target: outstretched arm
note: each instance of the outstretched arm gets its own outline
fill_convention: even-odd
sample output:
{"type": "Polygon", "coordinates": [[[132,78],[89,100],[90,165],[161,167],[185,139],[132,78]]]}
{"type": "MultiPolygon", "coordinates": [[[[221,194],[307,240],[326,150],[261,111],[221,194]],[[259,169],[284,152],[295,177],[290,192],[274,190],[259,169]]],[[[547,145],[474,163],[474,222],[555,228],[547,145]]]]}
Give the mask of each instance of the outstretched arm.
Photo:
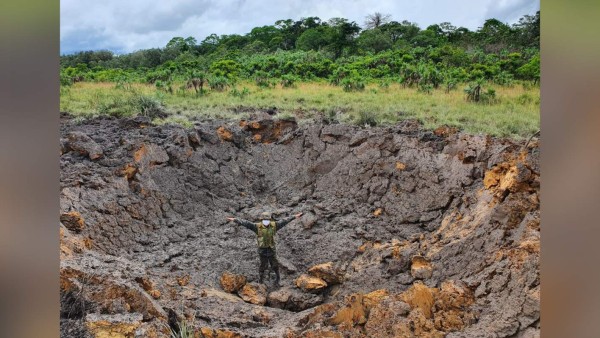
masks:
{"type": "Polygon", "coordinates": [[[234,221],[236,224],[241,225],[254,232],[257,233],[257,228],[255,224],[249,221],[243,219],[237,218],[227,217],[227,220],[230,221],[234,221]]]}
{"type": "Polygon", "coordinates": [[[277,227],[276,230],[278,231],[280,230],[292,221],[297,218],[299,218],[301,217],[303,213],[299,213],[295,215],[284,219],[276,222],[277,227]]]}

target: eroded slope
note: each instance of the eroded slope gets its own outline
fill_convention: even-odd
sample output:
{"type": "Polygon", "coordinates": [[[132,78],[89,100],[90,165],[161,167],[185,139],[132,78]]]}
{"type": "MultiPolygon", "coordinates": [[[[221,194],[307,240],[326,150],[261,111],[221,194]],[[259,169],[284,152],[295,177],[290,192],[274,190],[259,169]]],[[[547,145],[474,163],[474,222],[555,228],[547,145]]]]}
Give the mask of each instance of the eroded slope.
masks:
{"type": "Polygon", "coordinates": [[[395,127],[363,129],[344,125],[298,125],[287,121],[246,121],[239,125],[215,121],[197,124],[191,131],[174,126],[152,126],[146,119],[95,119],[79,125],[64,117],[61,126],[61,287],[63,296],[62,331],[65,336],[79,332],[122,331],[123,336],[165,336],[167,326],[187,317],[204,336],[367,336],[534,336],[539,333],[539,184],[538,151],[535,141],[526,147],[507,140],[461,134],[447,128],[424,133],[415,122],[406,122],[395,127]],[[220,279],[226,270],[247,278],[247,292],[261,292],[256,285],[258,260],[253,233],[225,221],[226,215],[254,219],[266,207],[280,217],[301,211],[306,214],[278,234],[278,251],[283,271],[282,290],[265,290],[265,305],[255,305],[222,290],[220,279]],[[330,261],[340,279],[317,290],[298,289],[295,281],[313,266],[330,261]]]}

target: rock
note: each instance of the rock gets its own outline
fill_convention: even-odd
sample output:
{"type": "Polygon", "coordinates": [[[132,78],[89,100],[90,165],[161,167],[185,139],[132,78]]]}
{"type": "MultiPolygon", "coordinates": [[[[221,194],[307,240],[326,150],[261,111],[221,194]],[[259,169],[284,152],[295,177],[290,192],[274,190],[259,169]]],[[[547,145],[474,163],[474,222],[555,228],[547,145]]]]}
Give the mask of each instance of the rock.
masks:
{"type": "Polygon", "coordinates": [[[69,230],[78,233],[82,231],[85,227],[85,223],[80,213],[76,211],[72,211],[65,213],[61,214],[60,219],[61,223],[69,230]]]}
{"type": "Polygon", "coordinates": [[[257,322],[264,324],[268,324],[270,322],[272,318],[272,314],[269,312],[264,310],[264,308],[254,308],[252,312],[252,319],[257,322]]]}
{"type": "Polygon", "coordinates": [[[148,293],[155,299],[156,299],[160,298],[161,294],[159,290],[150,290],[148,293]]]}
{"type": "Polygon", "coordinates": [[[364,295],[363,300],[363,302],[366,308],[370,310],[373,307],[381,302],[381,301],[389,296],[389,291],[386,289],[379,289],[364,295]]]}
{"type": "Polygon", "coordinates": [[[96,338],[126,338],[133,337],[136,330],[142,323],[143,316],[138,313],[130,313],[126,314],[119,314],[113,315],[101,314],[88,314],[85,318],[87,330],[96,338]]]}
{"type": "Polygon", "coordinates": [[[323,280],[328,284],[339,284],[343,283],[344,277],[344,271],[334,265],[333,262],[329,262],[317,265],[310,268],[308,271],[312,276],[319,278],[323,280]]]}
{"type": "Polygon", "coordinates": [[[254,283],[248,283],[243,286],[241,290],[238,291],[238,295],[246,302],[258,305],[265,305],[267,298],[267,289],[264,284],[254,283]]]}
{"type": "Polygon", "coordinates": [[[109,311],[117,301],[123,300],[130,311],[140,313],[145,321],[157,318],[166,318],[166,314],[160,304],[142,288],[125,276],[129,274],[141,274],[145,271],[134,263],[118,257],[97,254],[92,252],[86,252],[84,255],[60,262],[60,287],[65,293],[70,291],[79,293],[83,301],[95,304],[102,310],[109,311]],[[93,292],[82,292],[82,286],[86,290],[93,290],[93,292]],[[89,270],[94,272],[87,272],[89,270]]]}
{"type": "Polygon", "coordinates": [[[89,249],[92,245],[88,241],[72,234],[69,231],[64,225],[59,226],[60,246],[60,260],[66,259],[72,257],[76,253],[82,253],[85,249],[89,249]]]}
{"type": "Polygon", "coordinates": [[[166,151],[161,147],[155,144],[150,144],[143,144],[134,152],[133,156],[135,163],[137,163],[139,172],[143,172],[152,167],[166,162],[170,159],[166,151]]]}
{"type": "Polygon", "coordinates": [[[436,288],[429,288],[419,281],[414,283],[409,289],[400,295],[400,299],[409,304],[412,309],[420,309],[423,314],[427,319],[432,318],[433,312],[432,308],[434,303],[434,297],[437,295],[438,291],[436,288]]]}
{"type": "Polygon", "coordinates": [[[300,292],[298,290],[287,287],[285,287],[268,294],[267,303],[270,307],[283,309],[298,312],[317,306],[323,302],[323,296],[300,292]]]}
{"type": "Polygon", "coordinates": [[[67,147],[72,150],[84,156],[88,156],[92,160],[100,158],[104,155],[101,146],[94,141],[89,136],[82,132],[75,131],[68,134],[67,137],[68,142],[67,147]]]}
{"type": "Polygon", "coordinates": [[[434,324],[436,329],[447,332],[450,331],[459,331],[472,324],[476,321],[475,315],[468,309],[474,301],[474,297],[472,292],[464,283],[451,280],[442,283],[438,296],[435,301],[434,306],[434,324]]]}
{"type": "Polygon", "coordinates": [[[238,275],[230,273],[228,271],[224,271],[220,279],[220,284],[224,291],[231,293],[235,293],[240,289],[246,284],[246,277],[242,275],[238,275]]]}
{"type": "Polygon", "coordinates": [[[147,277],[139,276],[141,277],[136,277],[135,280],[145,291],[150,291],[154,289],[155,288],[155,284],[152,280],[147,277]]]}
{"type": "Polygon", "coordinates": [[[189,285],[188,284],[190,280],[190,275],[186,274],[183,275],[176,278],[178,285],[183,286],[189,285]]]}
{"type": "Polygon", "coordinates": [[[235,295],[211,288],[201,289],[200,295],[203,297],[212,297],[217,298],[231,302],[240,302],[244,301],[239,297],[235,295]]]}
{"type": "Polygon", "coordinates": [[[299,288],[305,291],[313,292],[321,290],[327,287],[327,283],[320,278],[311,276],[304,274],[300,275],[295,281],[295,285],[299,288]]]}
{"type": "Polygon", "coordinates": [[[217,144],[219,140],[219,136],[214,132],[215,131],[204,126],[197,126],[196,129],[195,129],[197,133],[200,140],[207,142],[210,144],[217,144]]]}
{"type": "Polygon", "coordinates": [[[285,309],[288,302],[291,297],[292,293],[291,289],[287,288],[282,288],[278,290],[270,293],[269,292],[267,299],[267,304],[271,307],[282,309],[285,309]]]}
{"type": "Polygon", "coordinates": [[[431,264],[428,260],[421,256],[417,255],[412,257],[411,274],[414,278],[421,279],[426,279],[431,278],[433,271],[431,264]]]}
{"type": "Polygon", "coordinates": [[[366,309],[363,303],[363,294],[353,294],[345,298],[345,305],[339,310],[336,313],[330,320],[330,324],[338,325],[344,327],[352,327],[356,325],[361,325],[366,323],[368,314],[366,309]]]}
{"type": "Polygon", "coordinates": [[[369,337],[390,337],[410,337],[408,333],[413,334],[405,329],[409,321],[405,318],[409,313],[411,309],[409,305],[403,301],[387,298],[378,303],[370,310],[368,320],[364,327],[366,335],[369,337]]]}
{"type": "Polygon", "coordinates": [[[305,229],[311,229],[315,224],[318,219],[318,218],[315,214],[311,212],[308,212],[302,216],[301,221],[302,224],[305,229]]]}
{"type": "Polygon", "coordinates": [[[219,126],[221,127],[217,128],[217,135],[221,140],[230,142],[233,141],[233,133],[228,129],[224,126],[219,126]]]}

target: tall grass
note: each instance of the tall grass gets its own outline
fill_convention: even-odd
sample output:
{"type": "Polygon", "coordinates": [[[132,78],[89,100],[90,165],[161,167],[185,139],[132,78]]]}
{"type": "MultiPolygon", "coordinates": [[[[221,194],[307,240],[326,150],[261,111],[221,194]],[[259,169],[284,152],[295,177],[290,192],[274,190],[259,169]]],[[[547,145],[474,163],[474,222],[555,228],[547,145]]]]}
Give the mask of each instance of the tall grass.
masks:
{"type": "Polygon", "coordinates": [[[365,90],[346,92],[340,87],[321,82],[296,83],[294,88],[262,88],[251,82],[244,82],[223,91],[208,91],[201,96],[192,91],[173,93],[158,93],[154,85],[132,84],[129,90],[117,89],[113,83],[76,83],[67,90],[61,91],[61,109],[74,115],[87,116],[115,113],[122,106],[123,116],[142,113],[140,107],[129,104],[132,98],[142,96],[159,100],[169,114],[188,119],[208,118],[238,119],[247,116],[243,113],[246,108],[264,108],[277,107],[279,111],[300,120],[309,120],[333,113],[337,121],[371,125],[378,124],[393,124],[404,119],[414,118],[422,122],[425,128],[432,129],[442,125],[455,126],[467,132],[522,138],[538,130],[540,122],[540,95],[538,86],[519,86],[505,87],[489,84],[484,87],[495,90],[495,98],[492,103],[478,103],[468,102],[460,85],[448,93],[442,88],[424,92],[414,88],[404,88],[394,83],[384,86],[373,84],[366,85],[365,90]]]}

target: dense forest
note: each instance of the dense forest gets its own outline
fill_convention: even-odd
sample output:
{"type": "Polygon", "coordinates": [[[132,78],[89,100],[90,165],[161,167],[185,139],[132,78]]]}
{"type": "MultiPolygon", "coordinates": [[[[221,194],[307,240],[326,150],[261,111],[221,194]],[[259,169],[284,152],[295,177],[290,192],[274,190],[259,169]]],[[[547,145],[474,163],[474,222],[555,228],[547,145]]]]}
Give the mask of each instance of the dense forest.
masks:
{"type": "Polygon", "coordinates": [[[376,82],[386,86],[393,82],[427,91],[437,87],[452,90],[458,83],[485,81],[504,86],[519,80],[538,82],[540,74],[540,11],[532,15],[525,15],[515,24],[509,25],[495,19],[488,19],[476,32],[447,22],[431,25],[424,29],[409,21],[392,21],[389,15],[375,13],[368,16],[362,26],[343,18],[334,18],[324,21],[317,17],[310,17],[299,20],[279,20],[272,25],[255,28],[245,35],[223,35],[211,34],[199,43],[195,38],[173,37],[164,48],[154,48],[121,55],[106,50],[81,52],[60,56],[61,84],[66,86],[79,81],[124,83],[131,82],[143,82],[153,84],[159,89],[172,93],[175,82],[182,81],[200,93],[207,89],[222,90],[241,80],[250,80],[262,87],[276,86],[289,87],[300,81],[324,81],[341,86],[348,91],[364,89],[365,83],[376,82]]]}

